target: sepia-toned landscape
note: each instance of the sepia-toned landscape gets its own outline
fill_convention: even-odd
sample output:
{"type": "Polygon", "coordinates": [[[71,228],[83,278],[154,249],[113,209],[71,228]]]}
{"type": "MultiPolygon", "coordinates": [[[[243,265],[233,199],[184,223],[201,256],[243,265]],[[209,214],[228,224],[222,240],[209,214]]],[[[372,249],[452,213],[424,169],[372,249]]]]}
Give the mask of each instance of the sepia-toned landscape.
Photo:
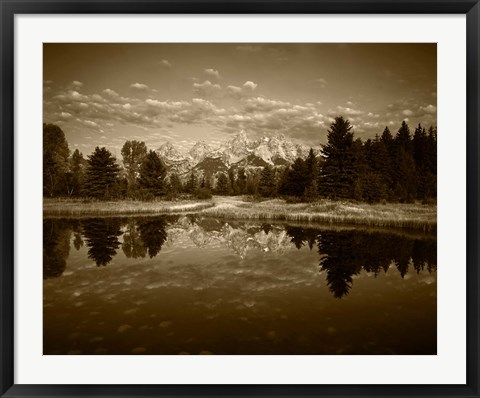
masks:
{"type": "Polygon", "coordinates": [[[43,348],[46,355],[165,355],[188,354],[334,355],[351,354],[376,355],[437,354],[436,270],[437,266],[436,217],[437,173],[436,44],[44,44],[43,205],[43,348]]]}

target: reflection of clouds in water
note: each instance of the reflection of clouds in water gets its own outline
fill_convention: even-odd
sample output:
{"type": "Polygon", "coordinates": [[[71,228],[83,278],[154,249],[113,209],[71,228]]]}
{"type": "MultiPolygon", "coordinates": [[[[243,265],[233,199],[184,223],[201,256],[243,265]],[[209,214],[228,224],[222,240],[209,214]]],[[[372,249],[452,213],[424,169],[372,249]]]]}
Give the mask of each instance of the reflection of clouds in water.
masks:
{"type": "MultiPolygon", "coordinates": [[[[379,241],[378,235],[361,232],[351,234],[321,231],[322,245],[317,247],[319,232],[312,228],[297,227],[288,229],[274,224],[265,229],[261,223],[224,222],[180,217],[168,223],[152,225],[141,230],[130,220],[129,233],[142,233],[151,250],[147,251],[135,246],[145,244],[140,237],[130,237],[129,246],[117,251],[114,262],[98,269],[95,263],[87,259],[88,245],[71,252],[62,276],[44,280],[44,308],[51,322],[53,312],[64,305],[64,319],[80,332],[63,352],[79,350],[85,353],[116,353],[110,348],[116,344],[125,344],[123,353],[156,353],[155,344],[177,342],[170,353],[189,352],[197,355],[200,351],[218,352],[215,344],[205,343],[204,330],[221,333],[227,322],[236,342],[248,342],[252,344],[285,344],[294,337],[296,348],[313,344],[330,353],[340,352],[349,353],[359,344],[339,347],[335,339],[342,339],[344,331],[356,323],[346,324],[331,314],[352,311],[352,303],[357,303],[357,308],[384,307],[371,319],[391,320],[406,312],[407,305],[395,303],[384,309],[395,295],[407,301],[422,302],[426,297],[435,302],[435,266],[423,266],[431,259],[423,254],[428,247],[411,239],[403,242],[402,250],[405,254],[399,257],[391,248],[383,249],[387,242],[392,248],[399,239],[394,235],[379,241]],[[327,287],[328,281],[341,293],[345,274],[352,279],[352,294],[337,302],[327,287]],[[91,347],[76,347],[80,341],[86,341],[91,347]],[[156,240],[154,231],[161,231],[162,241],[156,240]],[[316,330],[317,336],[309,335],[309,330],[316,330]],[[414,246],[414,261],[409,251],[414,246]],[[148,254],[157,252],[151,259],[148,254]]],[[[386,351],[381,345],[371,350],[386,351]]]]}

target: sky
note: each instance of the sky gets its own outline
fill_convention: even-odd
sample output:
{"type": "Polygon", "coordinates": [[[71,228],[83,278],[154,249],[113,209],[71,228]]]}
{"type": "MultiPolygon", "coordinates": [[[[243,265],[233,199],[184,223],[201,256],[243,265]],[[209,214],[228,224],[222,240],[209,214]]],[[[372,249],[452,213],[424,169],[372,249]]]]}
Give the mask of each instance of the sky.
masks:
{"type": "Polygon", "coordinates": [[[243,130],[250,139],[281,134],[294,141],[315,147],[326,143],[327,131],[334,117],[341,115],[350,120],[356,138],[368,139],[381,134],[387,125],[394,135],[404,119],[413,131],[419,122],[426,127],[436,124],[436,83],[437,77],[436,44],[260,44],[254,43],[208,44],[44,44],[44,93],[43,104],[44,122],[58,124],[65,134],[71,150],[79,149],[84,155],[90,154],[96,146],[106,146],[118,156],[125,140],[143,140],[149,149],[156,149],[167,140],[185,152],[196,142],[201,140],[216,146],[243,130]]]}

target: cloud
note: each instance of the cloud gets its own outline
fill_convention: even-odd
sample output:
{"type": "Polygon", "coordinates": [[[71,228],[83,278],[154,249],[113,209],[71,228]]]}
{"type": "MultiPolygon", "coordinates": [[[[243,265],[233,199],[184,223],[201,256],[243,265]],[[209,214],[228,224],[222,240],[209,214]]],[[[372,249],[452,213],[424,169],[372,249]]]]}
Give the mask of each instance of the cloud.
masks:
{"type": "Polygon", "coordinates": [[[72,115],[70,113],[66,112],[61,112],[59,116],[60,118],[60,119],[64,120],[68,120],[72,118],[72,115]]]}
{"type": "Polygon", "coordinates": [[[330,113],[332,114],[339,113],[343,115],[350,116],[355,116],[363,114],[364,112],[360,110],[347,107],[337,106],[337,111],[332,112],[331,110],[330,113]]]}
{"type": "Polygon", "coordinates": [[[111,97],[119,97],[119,94],[113,90],[112,90],[108,88],[106,90],[105,88],[102,92],[107,95],[111,97]]]}
{"type": "Polygon", "coordinates": [[[259,85],[251,81],[246,81],[242,86],[242,87],[231,85],[227,86],[226,89],[226,95],[234,98],[239,99],[251,96],[253,95],[256,88],[259,85]]]}
{"type": "Polygon", "coordinates": [[[244,109],[247,112],[269,112],[273,110],[284,108],[287,109],[293,106],[288,102],[277,100],[268,99],[263,97],[255,97],[245,100],[245,104],[244,109]]]}
{"type": "Polygon", "coordinates": [[[240,94],[242,92],[242,88],[237,86],[230,85],[226,87],[226,89],[227,91],[232,93],[235,94],[240,94]]]}
{"type": "Polygon", "coordinates": [[[162,59],[159,63],[159,66],[165,69],[170,69],[172,68],[172,64],[167,60],[166,59],[162,59]]]}
{"type": "Polygon", "coordinates": [[[430,114],[436,114],[437,109],[436,106],[430,104],[424,107],[422,107],[419,109],[425,113],[430,114]]]}
{"type": "Polygon", "coordinates": [[[217,79],[220,79],[220,74],[218,70],[209,68],[211,69],[204,69],[204,73],[209,76],[211,76],[217,79]]]}
{"type": "Polygon", "coordinates": [[[251,81],[247,81],[243,84],[243,88],[246,89],[253,91],[257,88],[258,84],[255,83],[251,81]]]}
{"type": "Polygon", "coordinates": [[[206,97],[214,95],[220,91],[222,87],[218,84],[214,84],[208,80],[207,80],[202,83],[194,83],[193,86],[193,91],[195,95],[203,97],[206,97]]]}
{"type": "Polygon", "coordinates": [[[130,84],[130,88],[140,91],[145,91],[149,90],[149,88],[146,84],[135,82],[137,83],[130,84]]]}
{"type": "Polygon", "coordinates": [[[313,80],[312,81],[312,82],[318,85],[322,88],[324,88],[328,83],[326,79],[322,78],[318,78],[313,80]]]}
{"type": "Polygon", "coordinates": [[[77,121],[79,121],[86,126],[89,127],[96,129],[98,129],[100,128],[99,124],[93,121],[89,120],[83,120],[77,119],[77,121]]]}
{"type": "Polygon", "coordinates": [[[82,82],[75,80],[71,82],[70,86],[73,88],[80,88],[84,86],[84,84],[82,82]]]}
{"type": "Polygon", "coordinates": [[[75,90],[67,90],[67,92],[61,93],[53,97],[54,100],[65,102],[84,101],[89,98],[75,90]]]}
{"type": "Polygon", "coordinates": [[[402,111],[402,114],[405,116],[412,116],[414,114],[413,111],[410,110],[410,109],[406,109],[402,111]]]}
{"type": "MultiPolygon", "coordinates": [[[[195,126],[207,126],[213,130],[228,133],[237,132],[243,129],[254,135],[271,134],[279,133],[317,145],[325,142],[326,132],[333,116],[341,114],[351,119],[355,126],[355,132],[362,138],[376,133],[380,134],[384,127],[391,119],[397,126],[406,115],[402,115],[402,110],[415,109],[423,119],[431,120],[435,109],[433,105],[414,106],[410,104],[392,112],[392,116],[385,120],[376,113],[364,111],[353,106],[352,102],[335,107],[326,114],[322,114],[318,103],[288,101],[260,96],[256,92],[258,85],[252,81],[247,81],[240,86],[230,85],[224,88],[219,84],[208,80],[193,83],[194,98],[187,100],[163,100],[155,98],[123,97],[114,90],[107,88],[99,93],[83,94],[75,90],[65,89],[44,102],[45,120],[59,121],[63,127],[72,131],[81,131],[87,128],[95,132],[112,131],[112,126],[131,125],[145,130],[162,128],[166,126],[172,129],[180,123],[195,126]],[[212,100],[218,96],[234,96],[235,102],[225,102],[225,109],[212,100]]],[[[411,121],[416,121],[416,116],[409,117],[411,121]]]]}

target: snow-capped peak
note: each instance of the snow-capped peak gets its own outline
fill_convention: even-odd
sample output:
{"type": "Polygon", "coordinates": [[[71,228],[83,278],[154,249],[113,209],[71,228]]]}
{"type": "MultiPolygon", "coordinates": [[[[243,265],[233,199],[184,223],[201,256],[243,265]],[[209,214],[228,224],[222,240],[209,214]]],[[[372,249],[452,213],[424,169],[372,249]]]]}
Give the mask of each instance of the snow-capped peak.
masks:
{"type": "Polygon", "coordinates": [[[250,140],[246,132],[242,130],[219,147],[214,148],[203,141],[196,142],[186,155],[182,155],[171,142],[167,142],[158,148],[157,152],[168,164],[176,167],[180,173],[183,173],[199,164],[207,158],[214,158],[222,163],[224,168],[241,161],[246,161],[249,165],[251,160],[257,159],[254,167],[258,167],[258,163],[262,160],[268,164],[275,165],[293,163],[297,157],[306,158],[308,155],[309,147],[305,145],[293,142],[282,134],[271,136],[265,135],[255,140],[250,140]]]}
{"type": "Polygon", "coordinates": [[[161,145],[156,151],[160,157],[168,161],[177,161],[183,159],[183,157],[180,153],[171,142],[167,141],[167,142],[161,145]]]}
{"type": "Polygon", "coordinates": [[[212,152],[212,148],[207,144],[203,141],[199,141],[192,147],[188,153],[192,160],[195,164],[203,160],[208,154],[212,152]]]}

